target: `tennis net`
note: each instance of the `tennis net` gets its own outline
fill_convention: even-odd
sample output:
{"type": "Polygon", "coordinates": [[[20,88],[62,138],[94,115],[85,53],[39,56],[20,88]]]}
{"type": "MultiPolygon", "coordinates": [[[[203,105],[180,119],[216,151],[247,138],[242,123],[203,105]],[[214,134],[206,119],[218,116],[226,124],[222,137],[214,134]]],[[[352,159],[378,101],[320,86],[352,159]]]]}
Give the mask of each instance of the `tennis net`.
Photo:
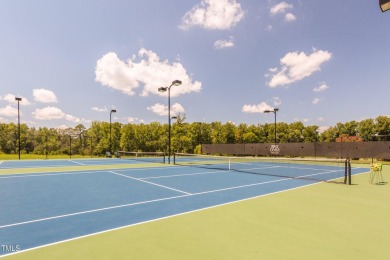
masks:
{"type": "Polygon", "coordinates": [[[340,183],[351,184],[351,167],[348,159],[325,159],[303,158],[266,157],[238,157],[218,156],[180,153],[174,153],[174,164],[176,165],[196,167],[221,170],[273,176],[285,178],[302,179],[315,181],[319,181],[340,183]]]}
{"type": "Polygon", "coordinates": [[[121,151],[117,151],[116,153],[116,157],[123,159],[136,160],[154,163],[165,163],[165,153],[163,152],[139,152],[121,151]]]}

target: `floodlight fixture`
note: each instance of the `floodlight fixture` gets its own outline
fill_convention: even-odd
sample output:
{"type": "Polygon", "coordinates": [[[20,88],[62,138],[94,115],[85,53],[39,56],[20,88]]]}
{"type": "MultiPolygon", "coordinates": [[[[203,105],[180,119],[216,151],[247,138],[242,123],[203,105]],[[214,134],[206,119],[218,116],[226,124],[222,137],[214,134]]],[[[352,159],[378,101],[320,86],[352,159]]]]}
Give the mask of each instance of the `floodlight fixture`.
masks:
{"type": "Polygon", "coordinates": [[[171,85],[172,86],[178,86],[182,84],[182,81],[178,80],[174,80],[171,85]]]}
{"type": "Polygon", "coordinates": [[[384,12],[390,10],[390,0],[379,0],[379,4],[382,12],[384,12]]]}
{"type": "Polygon", "coordinates": [[[161,87],[157,89],[159,90],[158,91],[162,93],[167,91],[169,89],[166,87],[161,87]]]}

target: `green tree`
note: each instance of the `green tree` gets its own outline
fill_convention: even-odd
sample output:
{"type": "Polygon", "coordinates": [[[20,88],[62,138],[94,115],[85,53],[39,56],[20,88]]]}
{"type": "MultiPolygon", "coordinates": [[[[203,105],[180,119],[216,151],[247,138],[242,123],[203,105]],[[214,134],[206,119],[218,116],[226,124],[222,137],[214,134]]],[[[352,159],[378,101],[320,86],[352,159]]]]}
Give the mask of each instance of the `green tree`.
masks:
{"type": "Polygon", "coordinates": [[[289,139],[289,128],[288,124],[287,124],[283,122],[279,122],[281,123],[277,123],[277,142],[283,143],[287,143],[289,139]]]}
{"type": "Polygon", "coordinates": [[[226,137],[223,133],[222,123],[220,122],[212,122],[211,125],[211,135],[210,133],[212,143],[215,144],[222,144],[227,143],[226,137]]]}
{"type": "MultiPolygon", "coordinates": [[[[378,135],[386,136],[390,135],[390,117],[386,116],[379,116],[375,119],[376,123],[376,131],[378,135]]],[[[383,138],[379,138],[386,140],[387,138],[385,137],[383,138]]]]}
{"type": "Polygon", "coordinates": [[[303,133],[304,142],[318,142],[319,139],[318,130],[319,127],[315,125],[311,125],[313,126],[308,126],[304,128],[303,133]]]}
{"type": "Polygon", "coordinates": [[[335,142],[336,138],[337,136],[338,138],[338,129],[337,131],[336,127],[331,127],[321,133],[319,140],[322,142],[335,142]]]}
{"type": "Polygon", "coordinates": [[[363,120],[358,123],[357,132],[358,130],[359,135],[363,140],[364,141],[371,141],[372,139],[372,137],[375,133],[375,127],[374,120],[372,119],[365,119],[367,120],[363,120]]]}
{"type": "Polygon", "coordinates": [[[346,134],[348,136],[356,136],[358,132],[358,123],[355,121],[349,121],[344,124],[345,132],[342,134],[346,134]]]}
{"type": "Polygon", "coordinates": [[[295,123],[290,123],[288,126],[289,133],[288,134],[288,142],[296,143],[301,142],[303,142],[304,138],[303,137],[303,132],[305,128],[303,123],[301,122],[293,122],[295,123]]]}
{"type": "Polygon", "coordinates": [[[248,125],[243,123],[242,123],[235,128],[235,139],[236,143],[245,143],[244,139],[244,135],[248,132],[248,125]]]}
{"type": "Polygon", "coordinates": [[[258,143],[259,141],[259,139],[257,135],[252,132],[248,132],[243,135],[243,142],[246,143],[258,143]]]}
{"type": "Polygon", "coordinates": [[[236,129],[235,125],[231,122],[228,122],[222,126],[222,134],[224,135],[225,143],[231,144],[235,143],[235,135],[236,129]]]}

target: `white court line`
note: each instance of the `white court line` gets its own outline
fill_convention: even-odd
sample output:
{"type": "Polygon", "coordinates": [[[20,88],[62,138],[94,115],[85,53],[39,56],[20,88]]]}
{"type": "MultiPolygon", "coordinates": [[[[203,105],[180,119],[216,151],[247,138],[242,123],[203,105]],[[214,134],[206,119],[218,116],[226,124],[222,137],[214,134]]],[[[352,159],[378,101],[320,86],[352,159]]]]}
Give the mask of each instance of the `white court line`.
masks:
{"type": "Polygon", "coordinates": [[[53,176],[70,175],[85,174],[100,173],[107,172],[107,170],[100,170],[96,171],[80,171],[72,172],[54,173],[37,173],[20,175],[4,176],[0,176],[0,179],[5,179],[20,178],[39,177],[53,176]]]}
{"type": "MultiPolygon", "coordinates": [[[[53,173],[37,172],[23,173],[19,173],[9,174],[13,176],[10,176],[0,175],[0,179],[3,178],[13,178],[34,177],[38,177],[51,176],[69,174],[87,173],[98,172],[106,172],[111,169],[101,169],[103,170],[83,171],[66,171],[62,173],[53,173]]],[[[154,170],[165,169],[169,169],[169,166],[165,167],[158,167],[138,168],[122,168],[116,169],[118,168],[114,168],[111,170],[120,171],[145,171],[154,170]]],[[[179,169],[178,167],[174,167],[175,169],[179,169]]],[[[38,167],[41,168],[48,168],[46,167],[38,167]]],[[[7,169],[5,168],[0,168],[1,169],[7,169]]],[[[97,165],[93,165],[91,166],[95,166],[97,165]]],[[[14,169],[16,168],[11,168],[14,169]]]]}
{"type": "Polygon", "coordinates": [[[85,166],[86,164],[81,163],[73,160],[67,160],[70,162],[81,165],[85,166]]]}
{"type": "MultiPolygon", "coordinates": [[[[133,203],[120,205],[109,207],[91,210],[86,211],[78,212],[62,215],[39,219],[28,221],[16,223],[0,226],[0,229],[32,223],[45,221],[48,220],[58,219],[73,216],[108,210],[139,205],[168,200],[179,198],[188,197],[206,194],[224,191],[237,189],[256,186],[272,183],[294,179],[296,178],[285,178],[276,180],[269,181],[243,185],[226,188],[208,191],[196,193],[181,195],[177,196],[158,199],[146,201],[137,202],[133,203]]],[[[320,174],[325,174],[325,172],[320,174]]]]}
{"type": "Polygon", "coordinates": [[[103,208],[90,210],[61,215],[50,217],[39,219],[28,221],[11,224],[0,226],[0,230],[1,229],[9,227],[16,226],[33,223],[40,222],[48,220],[58,219],[67,217],[80,215],[85,214],[102,211],[126,207],[137,205],[147,204],[148,203],[162,201],[189,196],[191,195],[179,195],[179,196],[163,198],[154,200],[146,201],[139,202],[115,206],[103,208]]]}
{"type": "Polygon", "coordinates": [[[162,185],[161,185],[154,183],[150,182],[140,179],[128,176],[123,174],[117,173],[113,171],[108,171],[111,173],[127,178],[138,181],[146,183],[160,187],[171,190],[179,192],[184,194],[191,195],[193,194],[187,192],[176,189],[162,185]]]}
{"type": "Polygon", "coordinates": [[[157,179],[162,178],[179,177],[183,177],[197,175],[202,175],[216,173],[221,173],[228,172],[228,170],[217,170],[219,171],[203,172],[199,173],[183,174],[171,175],[167,175],[151,177],[147,177],[139,178],[140,180],[157,179]]]}

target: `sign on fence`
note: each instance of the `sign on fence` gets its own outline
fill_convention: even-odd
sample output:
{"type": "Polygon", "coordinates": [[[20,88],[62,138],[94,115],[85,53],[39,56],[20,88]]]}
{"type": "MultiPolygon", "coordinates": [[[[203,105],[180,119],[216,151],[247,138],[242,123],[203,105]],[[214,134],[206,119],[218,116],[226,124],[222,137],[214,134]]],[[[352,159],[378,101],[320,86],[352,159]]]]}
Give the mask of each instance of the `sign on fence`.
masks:
{"type": "Polygon", "coordinates": [[[280,149],[278,145],[276,144],[272,145],[271,145],[270,149],[270,153],[273,155],[279,155],[280,151],[280,149]]]}

